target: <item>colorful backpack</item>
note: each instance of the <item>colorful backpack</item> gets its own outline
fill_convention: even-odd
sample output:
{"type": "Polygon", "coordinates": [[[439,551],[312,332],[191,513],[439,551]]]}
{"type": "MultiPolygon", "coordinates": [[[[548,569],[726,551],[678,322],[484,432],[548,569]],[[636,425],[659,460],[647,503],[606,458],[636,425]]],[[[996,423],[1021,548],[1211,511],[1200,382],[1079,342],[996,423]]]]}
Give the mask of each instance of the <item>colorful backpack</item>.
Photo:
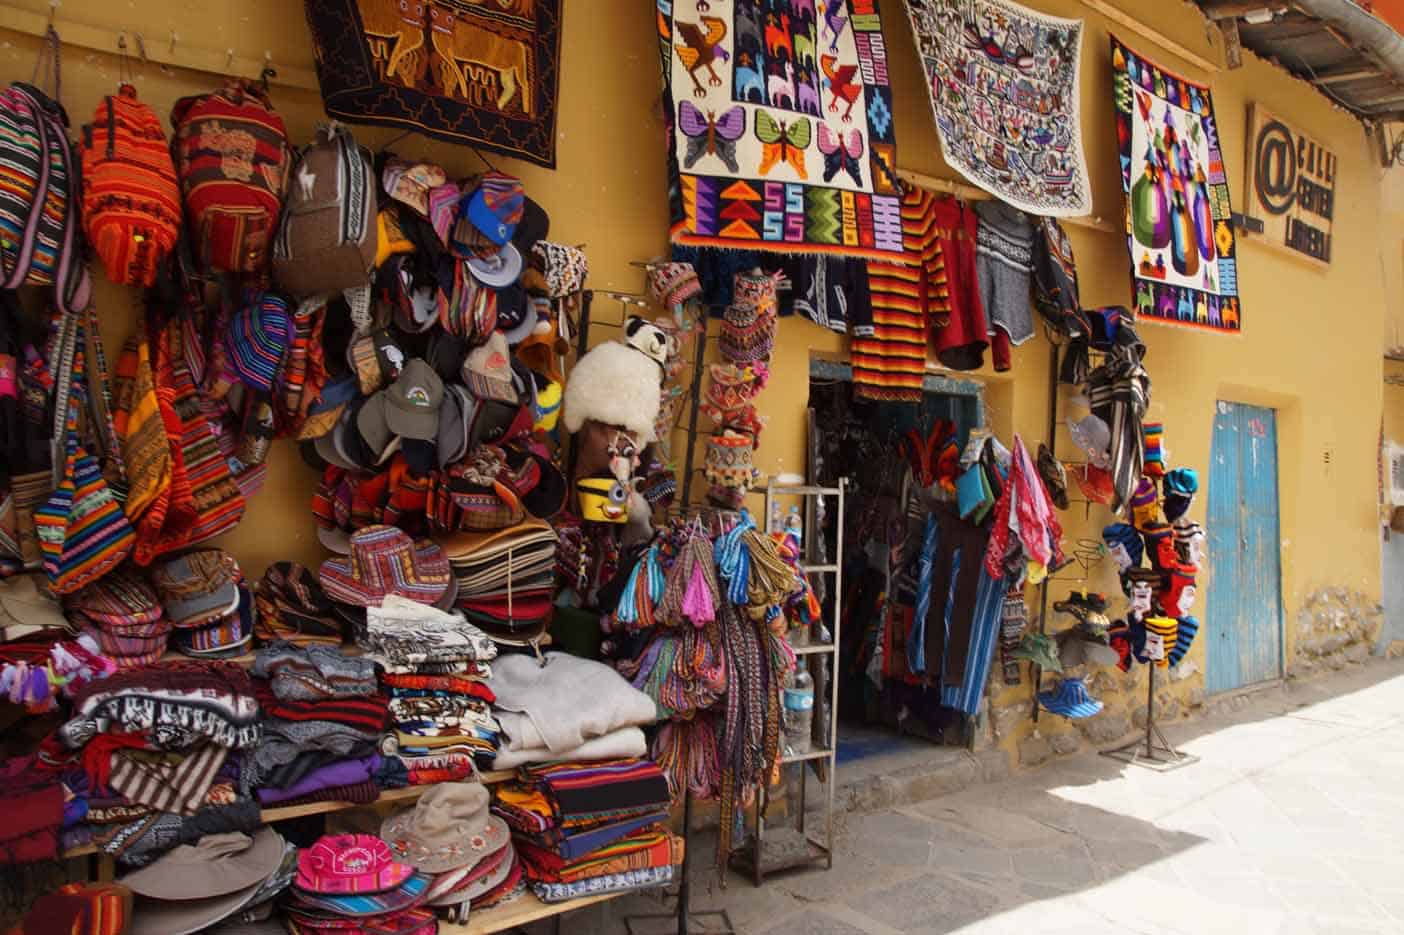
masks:
{"type": "Polygon", "coordinates": [[[105,266],[109,279],[122,285],[152,286],[161,262],[174,246],[180,227],[180,194],[168,143],[158,117],[149,106],[138,101],[134,86],[122,84],[117,95],[106,96],[95,112],[93,123],[84,127],[82,160],[84,228],[90,244],[105,266]]]}
{"type": "MultiPolygon", "coordinates": [[[[78,168],[67,133],[68,119],[60,104],[32,85],[17,82],[0,94],[0,138],[5,141],[5,156],[0,162],[0,288],[15,289],[22,285],[56,284],[56,306],[63,312],[83,311],[91,300],[91,284],[78,249],[79,222],[76,183],[78,168]]],[[[58,35],[51,26],[45,37],[40,64],[50,61],[56,98],[59,86],[58,35]]]]}
{"type": "Polygon", "coordinates": [[[265,90],[254,82],[235,78],[218,92],[179,99],[170,116],[176,132],[173,149],[176,171],[183,193],[190,235],[199,267],[222,272],[255,273],[265,270],[278,223],[288,175],[290,154],[284,122],[272,108],[265,90]]]}
{"type": "Polygon", "coordinates": [[[280,229],[273,250],[274,275],[281,285],[296,296],[326,294],[369,285],[377,247],[377,188],[369,154],[357,145],[350,131],[335,124],[318,130],[317,139],[302,151],[292,172],[280,229]]]}

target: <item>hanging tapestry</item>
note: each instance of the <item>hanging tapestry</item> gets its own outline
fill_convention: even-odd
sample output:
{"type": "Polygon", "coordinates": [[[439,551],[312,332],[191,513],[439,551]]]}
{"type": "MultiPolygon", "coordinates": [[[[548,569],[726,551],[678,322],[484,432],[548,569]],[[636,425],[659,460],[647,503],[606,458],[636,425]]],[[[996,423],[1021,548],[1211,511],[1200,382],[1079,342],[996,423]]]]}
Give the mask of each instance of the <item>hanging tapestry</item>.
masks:
{"type": "Polygon", "coordinates": [[[1111,40],[1117,127],[1124,192],[1127,197],[1126,219],[1137,315],[1142,319],[1224,332],[1241,330],[1234,236],[1228,187],[1210,90],[1167,71],[1127,48],[1114,35],[1111,40]]]}
{"type": "Polygon", "coordinates": [[[891,89],[877,0],[656,0],[668,123],[672,240],[679,244],[800,253],[822,253],[884,259],[902,253],[900,197],[894,186],[896,166],[891,89]]]}
{"type": "Polygon", "coordinates": [[[306,13],[315,46],[317,72],[326,113],[349,123],[397,126],[447,141],[483,148],[554,169],[561,16],[561,0],[305,0],[306,13]]]}
{"type": "Polygon", "coordinates": [[[1045,15],[1006,0],[906,0],[908,15],[924,70],[945,161],[973,183],[1014,207],[1042,216],[1079,216],[1091,212],[1091,190],[1082,145],[1079,114],[1079,69],[1083,21],[1045,15]]]}

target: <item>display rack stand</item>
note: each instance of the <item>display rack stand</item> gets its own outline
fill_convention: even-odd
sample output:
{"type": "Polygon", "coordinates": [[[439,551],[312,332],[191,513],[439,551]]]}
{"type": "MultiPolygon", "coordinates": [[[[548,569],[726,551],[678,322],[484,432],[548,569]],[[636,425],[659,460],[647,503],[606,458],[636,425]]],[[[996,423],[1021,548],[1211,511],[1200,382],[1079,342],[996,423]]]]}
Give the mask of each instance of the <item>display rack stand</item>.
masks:
{"type": "Polygon", "coordinates": [[[1104,756],[1160,772],[1167,772],[1197,762],[1199,758],[1194,755],[1181,753],[1170,743],[1156,723],[1155,710],[1155,697],[1156,675],[1159,666],[1153,662],[1148,664],[1149,672],[1148,680],[1146,725],[1144,737],[1123,746],[1102,752],[1104,756]]]}
{"type": "Polygon", "coordinates": [[[691,910],[691,882],[689,872],[692,853],[690,835],[692,804],[692,795],[690,787],[684,794],[682,834],[684,841],[683,859],[679,869],[678,905],[675,913],[657,913],[625,916],[624,921],[628,935],[638,935],[635,927],[637,923],[676,919],[676,935],[692,935],[691,922],[694,918],[699,919],[711,918],[720,920],[721,927],[705,927],[705,935],[737,935],[726,909],[697,911],[691,910]]]}
{"type": "Polygon", "coordinates": [[[771,482],[765,489],[765,514],[768,531],[772,531],[772,509],[778,497],[797,496],[805,499],[805,550],[801,570],[807,574],[833,574],[834,580],[829,641],[792,647],[798,660],[808,668],[812,678],[816,673],[809,660],[826,654],[830,660],[828,679],[828,715],[821,736],[810,751],[781,755],[781,765],[800,764],[799,803],[795,820],[799,846],[796,851],[768,861],[765,852],[766,813],[769,802],[769,787],[763,783],[756,803],[751,848],[737,855],[738,870],[749,873],[755,886],[762,886],[767,875],[808,866],[822,861],[829,870],[833,865],[834,841],[834,804],[836,785],[838,667],[842,602],[842,562],[846,478],[840,478],[835,487],[807,485],[783,486],[771,482]],[[816,544],[819,540],[818,497],[837,497],[835,558],[829,563],[811,564],[818,558],[816,544]],[[806,830],[808,766],[812,763],[818,767],[819,779],[826,787],[824,795],[824,834],[821,842],[806,830]]]}

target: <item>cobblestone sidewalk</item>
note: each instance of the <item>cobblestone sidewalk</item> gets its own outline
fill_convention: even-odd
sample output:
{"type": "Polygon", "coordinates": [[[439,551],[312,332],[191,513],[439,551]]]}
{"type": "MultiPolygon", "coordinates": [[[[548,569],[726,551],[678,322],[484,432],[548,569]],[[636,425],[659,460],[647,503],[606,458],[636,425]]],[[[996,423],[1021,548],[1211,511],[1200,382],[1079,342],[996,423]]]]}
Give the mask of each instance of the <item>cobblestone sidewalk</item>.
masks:
{"type": "MultiPolygon", "coordinates": [[[[899,932],[1040,933],[1235,933],[1404,933],[1404,929],[1404,662],[1377,661],[1327,679],[1270,690],[1216,705],[1204,720],[1172,726],[1169,739],[1199,762],[1162,774],[1092,754],[1060,759],[1034,772],[896,809],[847,816],[834,869],[777,877],[759,890],[733,874],[725,891],[714,887],[710,842],[699,842],[694,869],[694,908],[724,908],[745,935],[892,935],[899,932]]],[[[625,933],[624,915],[663,909],[655,899],[635,897],[587,909],[565,919],[561,931],[574,935],[625,933]]],[[[675,932],[674,925],[647,923],[640,933],[675,932]]]]}

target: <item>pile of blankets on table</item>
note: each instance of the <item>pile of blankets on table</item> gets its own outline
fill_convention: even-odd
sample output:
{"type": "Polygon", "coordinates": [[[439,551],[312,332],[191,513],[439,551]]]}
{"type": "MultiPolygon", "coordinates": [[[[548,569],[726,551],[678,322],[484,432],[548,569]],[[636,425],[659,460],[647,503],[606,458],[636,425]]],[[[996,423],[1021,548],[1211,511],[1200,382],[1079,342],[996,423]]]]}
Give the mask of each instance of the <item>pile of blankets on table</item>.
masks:
{"type": "Polygon", "coordinates": [[[387,719],[388,700],[379,687],[373,661],[343,654],[340,648],[317,643],[301,646],[278,640],[258,652],[253,663],[254,688],[262,714],[263,740],[247,757],[241,778],[246,791],[251,790],[262,807],[298,805],[316,801],[367,802],[376,800],[383,785],[395,785],[378,750],[387,719]]]}
{"type": "Polygon", "coordinates": [[[490,708],[496,697],[485,681],[492,675],[488,664],[497,654],[496,644],[461,615],[391,595],[378,606],[368,607],[365,631],[357,636],[368,664],[379,664],[383,670],[382,680],[389,693],[389,714],[394,727],[383,752],[395,754],[406,771],[409,785],[459,780],[491,768],[501,742],[501,728],[490,708]]]}
{"type": "Polygon", "coordinates": [[[214,833],[252,830],[260,824],[257,804],[239,796],[240,760],[259,747],[263,738],[254,686],[245,669],[223,662],[179,661],[120,670],[103,680],[88,683],[74,696],[73,717],[46,740],[27,768],[66,788],[63,846],[91,843],[128,866],[142,866],[174,847],[214,833]]]}
{"type": "Polygon", "coordinates": [[[684,841],[665,827],[671,797],[666,778],[657,765],[643,758],[550,764],[521,768],[522,781],[502,784],[496,790],[493,812],[511,827],[514,845],[524,864],[531,889],[543,902],[560,902],[584,896],[665,885],[673,879],[674,867],[681,862],[684,841]]]}

